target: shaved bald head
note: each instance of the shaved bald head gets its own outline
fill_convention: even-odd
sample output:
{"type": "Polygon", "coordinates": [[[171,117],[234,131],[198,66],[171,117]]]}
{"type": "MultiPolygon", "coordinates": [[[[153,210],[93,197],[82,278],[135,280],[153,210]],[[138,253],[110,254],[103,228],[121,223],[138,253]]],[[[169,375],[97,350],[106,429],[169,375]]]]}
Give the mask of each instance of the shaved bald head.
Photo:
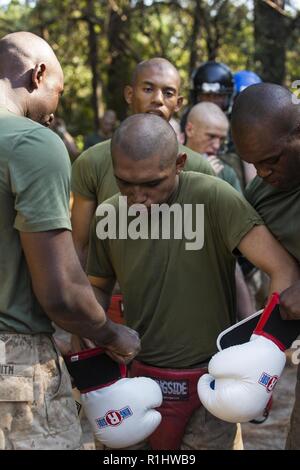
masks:
{"type": "Polygon", "coordinates": [[[265,182],[282,189],[286,190],[299,184],[300,178],[300,106],[294,103],[292,93],[287,89],[278,85],[267,83],[250,86],[239,95],[233,107],[231,124],[233,139],[239,156],[244,160],[255,165],[258,174],[265,182]]]}
{"type": "Polygon", "coordinates": [[[167,121],[158,116],[150,114],[135,114],[125,120],[115,132],[111,144],[111,151],[113,160],[114,174],[121,193],[127,197],[127,203],[130,207],[134,203],[142,204],[149,210],[152,204],[160,204],[168,201],[178,186],[180,173],[186,161],[186,154],[178,153],[178,146],[176,134],[167,121]]]}
{"type": "Polygon", "coordinates": [[[115,148],[121,149],[123,154],[131,160],[136,161],[147,159],[159,155],[162,169],[163,168],[175,162],[178,152],[178,142],[174,129],[164,120],[157,116],[149,114],[136,114],[126,119],[115,132],[112,139],[111,144],[112,155],[114,160],[116,155],[115,148]]]}
{"type": "Polygon", "coordinates": [[[48,127],[53,119],[64,84],[63,72],[56,56],[49,44],[41,38],[29,32],[16,32],[5,36],[0,41],[0,105],[6,108],[16,114],[25,116],[48,127]]]}
{"type": "Polygon", "coordinates": [[[160,58],[151,58],[153,59],[146,60],[139,63],[136,67],[133,73],[132,80],[132,84],[134,87],[141,73],[142,75],[147,69],[156,68],[157,70],[165,72],[167,68],[177,79],[177,85],[179,90],[181,82],[180,76],[177,70],[172,63],[167,60],[168,59],[160,58]]]}
{"type": "Polygon", "coordinates": [[[187,117],[187,122],[189,121],[193,123],[205,124],[206,123],[216,123],[225,126],[229,127],[229,123],[227,118],[224,112],[220,108],[220,107],[213,103],[209,102],[202,102],[192,107],[192,108],[187,117]]]}
{"type": "Polygon", "coordinates": [[[4,78],[12,78],[17,72],[21,72],[41,61],[47,61],[48,64],[61,70],[60,65],[52,49],[47,42],[38,36],[29,32],[16,32],[4,36],[0,41],[0,79],[4,78]]]}
{"type": "Polygon", "coordinates": [[[266,128],[276,136],[282,136],[293,133],[300,123],[300,106],[293,104],[293,95],[289,90],[279,85],[267,83],[262,83],[246,88],[238,97],[233,107],[231,124],[233,137],[239,141],[253,128],[257,132],[263,129],[264,134],[266,132],[266,128]]]}

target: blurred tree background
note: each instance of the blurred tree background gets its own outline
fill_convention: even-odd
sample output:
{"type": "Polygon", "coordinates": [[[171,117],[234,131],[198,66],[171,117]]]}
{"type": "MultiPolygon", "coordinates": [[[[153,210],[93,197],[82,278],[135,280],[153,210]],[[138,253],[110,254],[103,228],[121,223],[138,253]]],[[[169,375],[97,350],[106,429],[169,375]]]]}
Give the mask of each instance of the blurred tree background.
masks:
{"type": "Polygon", "coordinates": [[[10,32],[26,30],[39,34],[52,45],[62,65],[65,75],[65,90],[58,113],[66,122],[71,133],[82,142],[82,136],[98,128],[99,120],[105,109],[111,108],[116,111],[119,119],[126,117],[127,109],[123,96],[123,86],[129,82],[132,71],[138,62],[156,56],[166,57],[177,66],[183,81],[183,92],[187,100],[192,71],[204,61],[213,60],[224,62],[234,71],[246,68],[257,72],[266,80],[291,86],[292,82],[300,77],[300,0],[162,0],[13,0],[0,2],[0,37],[10,32]]]}

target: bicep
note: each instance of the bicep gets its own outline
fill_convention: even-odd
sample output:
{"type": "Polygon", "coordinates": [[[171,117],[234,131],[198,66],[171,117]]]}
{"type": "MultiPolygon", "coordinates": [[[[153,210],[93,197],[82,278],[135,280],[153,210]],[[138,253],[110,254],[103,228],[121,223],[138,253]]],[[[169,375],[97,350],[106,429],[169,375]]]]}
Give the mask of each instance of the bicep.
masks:
{"type": "Polygon", "coordinates": [[[69,281],[80,282],[84,277],[87,282],[86,277],[80,267],[80,264],[74,248],[71,232],[63,229],[59,229],[42,232],[20,232],[20,239],[32,280],[34,291],[40,303],[44,306],[48,304],[55,297],[59,297],[64,295],[63,290],[69,281]]]}

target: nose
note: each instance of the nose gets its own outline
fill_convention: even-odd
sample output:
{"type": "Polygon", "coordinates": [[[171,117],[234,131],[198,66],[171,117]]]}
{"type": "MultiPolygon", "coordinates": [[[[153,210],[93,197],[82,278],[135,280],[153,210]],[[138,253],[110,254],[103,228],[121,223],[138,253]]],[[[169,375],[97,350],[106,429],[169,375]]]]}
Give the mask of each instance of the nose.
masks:
{"type": "Polygon", "coordinates": [[[255,165],[256,171],[257,171],[257,175],[262,178],[265,178],[269,177],[272,173],[272,169],[270,168],[268,168],[262,165],[255,165]]]}
{"type": "Polygon", "coordinates": [[[131,196],[133,203],[138,204],[143,204],[146,202],[147,198],[147,196],[144,191],[144,188],[140,186],[133,186],[131,192],[131,196]]]}
{"type": "Polygon", "coordinates": [[[163,103],[163,95],[162,90],[158,89],[159,90],[155,90],[155,92],[154,92],[152,101],[156,104],[162,105],[163,103]]]}
{"type": "Polygon", "coordinates": [[[219,151],[221,142],[219,138],[214,138],[211,143],[213,150],[215,153],[216,155],[218,151],[219,151]]]}

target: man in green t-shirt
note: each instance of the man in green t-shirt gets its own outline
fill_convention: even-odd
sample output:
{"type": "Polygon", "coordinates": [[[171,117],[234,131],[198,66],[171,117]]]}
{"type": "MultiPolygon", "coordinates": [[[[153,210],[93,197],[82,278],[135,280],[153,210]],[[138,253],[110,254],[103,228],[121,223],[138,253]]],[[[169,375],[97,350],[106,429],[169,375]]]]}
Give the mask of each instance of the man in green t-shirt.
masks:
{"type": "MultiPolygon", "coordinates": [[[[246,189],[246,197],[261,216],[272,233],[300,264],[300,126],[300,105],[290,91],[278,85],[270,84],[258,84],[248,88],[239,95],[233,108],[232,119],[232,131],[235,144],[240,157],[247,162],[255,165],[257,172],[257,176],[246,189]]],[[[298,282],[281,294],[281,310],[284,318],[300,320],[300,283],[298,282]]],[[[291,419],[291,424],[286,446],[287,449],[300,449],[300,370],[298,366],[298,377],[296,391],[296,399],[291,419]]]]}
{"type": "Polygon", "coordinates": [[[41,38],[28,32],[19,32],[6,35],[0,41],[0,242],[0,421],[0,449],[75,449],[81,447],[81,432],[68,374],[52,338],[53,329],[51,321],[74,334],[83,334],[99,345],[106,347],[117,360],[126,362],[134,356],[140,347],[137,334],[131,330],[108,321],[102,308],[98,303],[78,260],[72,241],[69,213],[70,164],[67,152],[60,138],[48,128],[63,90],[63,71],[51,47],[41,38]]]}
{"type": "MultiPolygon", "coordinates": [[[[77,253],[83,267],[86,265],[90,225],[97,205],[118,192],[118,188],[114,177],[110,149],[110,140],[89,148],[79,157],[72,167],[72,173],[71,188],[73,192],[74,200],[72,210],[72,219],[73,239],[77,253]]],[[[154,58],[140,63],[133,72],[132,83],[124,88],[124,97],[130,107],[131,113],[149,113],[158,115],[169,121],[174,113],[182,107],[183,98],[180,94],[180,76],[175,67],[168,60],[161,58],[154,58]]],[[[184,170],[201,172],[211,175],[215,174],[208,162],[200,155],[180,144],[180,151],[188,155],[184,170]]],[[[122,298],[117,285],[108,311],[109,317],[123,323],[122,298]]]]}
{"type": "Polygon", "coordinates": [[[234,323],[235,313],[234,251],[239,250],[252,262],[271,276],[272,290],[282,291],[299,276],[296,263],[264,227],[260,218],[243,197],[227,184],[214,177],[193,172],[182,172],[186,156],[179,152],[176,136],[172,128],[160,117],[148,114],[137,114],[125,120],[113,136],[112,144],[113,169],[122,197],[117,194],[98,207],[91,231],[87,269],[92,285],[100,290],[99,295],[107,303],[117,278],[124,296],[124,312],[126,323],[138,331],[141,338],[141,350],[132,368],[133,374],[148,374],[159,381],[165,395],[166,414],[163,419],[163,424],[151,439],[153,448],[173,449],[179,448],[188,418],[194,415],[183,438],[182,446],[191,449],[235,449],[243,446],[237,425],[218,420],[201,408],[195,392],[195,385],[209,359],[216,351],[216,338],[223,329],[234,323]],[[178,216],[172,224],[173,218],[171,210],[178,216]],[[158,205],[166,211],[157,213],[158,205]]]}
{"type": "MultiPolygon", "coordinates": [[[[74,201],[72,211],[72,226],[74,243],[81,263],[85,267],[88,247],[89,233],[89,227],[97,205],[118,192],[118,188],[114,177],[110,149],[110,141],[97,144],[84,152],[73,165],[72,170],[71,188],[74,196],[74,201]]],[[[131,85],[126,86],[124,90],[125,99],[129,106],[132,114],[141,113],[149,113],[158,115],[169,121],[174,113],[180,110],[184,98],[180,95],[180,76],[175,67],[168,60],[161,58],[154,58],[140,63],[134,71],[131,85]]],[[[185,166],[185,171],[195,171],[212,175],[215,174],[208,162],[200,155],[180,144],[180,152],[188,154],[185,166]]]]}

